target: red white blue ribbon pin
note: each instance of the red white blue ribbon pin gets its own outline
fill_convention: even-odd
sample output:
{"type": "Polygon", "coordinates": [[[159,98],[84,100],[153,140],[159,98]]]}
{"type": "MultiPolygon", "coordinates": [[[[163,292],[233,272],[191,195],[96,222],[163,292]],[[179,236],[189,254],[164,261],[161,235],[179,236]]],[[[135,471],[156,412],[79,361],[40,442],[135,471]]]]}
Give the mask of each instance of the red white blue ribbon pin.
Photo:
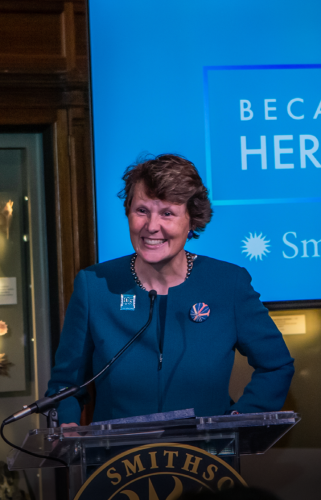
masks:
{"type": "Polygon", "coordinates": [[[210,309],[208,305],[204,303],[195,303],[191,308],[189,313],[192,320],[192,321],[197,322],[203,322],[207,320],[209,318],[210,314],[210,309]]]}

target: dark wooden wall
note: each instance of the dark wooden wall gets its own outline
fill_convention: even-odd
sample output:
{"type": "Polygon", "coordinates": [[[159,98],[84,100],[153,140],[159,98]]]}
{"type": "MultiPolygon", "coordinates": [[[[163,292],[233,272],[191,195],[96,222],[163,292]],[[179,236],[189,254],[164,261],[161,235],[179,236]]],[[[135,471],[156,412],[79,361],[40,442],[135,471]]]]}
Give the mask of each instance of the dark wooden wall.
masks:
{"type": "Polygon", "coordinates": [[[58,328],[62,326],[66,310],[73,288],[74,277],[80,269],[94,263],[96,258],[94,196],[94,181],[91,154],[88,81],[88,52],[86,0],[71,0],[66,2],[61,0],[0,0],[0,122],[1,130],[15,126],[29,127],[40,126],[50,134],[51,153],[45,153],[45,166],[47,177],[52,180],[54,196],[49,210],[53,210],[55,230],[55,260],[53,273],[56,279],[57,299],[58,328]]]}

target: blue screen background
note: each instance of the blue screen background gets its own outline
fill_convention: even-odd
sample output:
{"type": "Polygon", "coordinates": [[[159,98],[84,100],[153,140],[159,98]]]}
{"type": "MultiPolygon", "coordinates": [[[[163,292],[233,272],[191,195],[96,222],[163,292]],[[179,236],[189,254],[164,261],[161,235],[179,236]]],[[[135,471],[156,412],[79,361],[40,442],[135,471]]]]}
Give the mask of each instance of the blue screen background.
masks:
{"type": "MultiPolygon", "coordinates": [[[[199,240],[187,243],[186,248],[191,251],[232,262],[247,268],[253,278],[253,285],[261,294],[262,301],[271,301],[320,299],[321,239],[321,169],[306,158],[306,168],[301,167],[300,136],[312,136],[320,140],[321,114],[313,119],[321,99],[321,57],[320,2],[316,0],[224,1],[202,0],[188,2],[181,0],[169,1],[89,0],[91,61],[99,262],[109,260],[132,252],[122,201],[115,196],[122,186],[121,177],[126,167],[144,152],[155,154],[169,152],[182,154],[195,163],[210,192],[214,207],[214,218],[199,240]],[[267,169],[261,170],[261,155],[247,155],[247,171],[241,168],[240,136],[245,136],[248,149],[260,148],[260,136],[266,136],[267,169]],[[293,136],[292,140],[280,140],[280,147],[294,150],[280,155],[281,164],[294,164],[293,168],[275,169],[274,136],[293,136]],[[240,102],[249,99],[254,116],[251,120],[240,120],[240,102]],[[296,116],[305,116],[299,120],[291,118],[286,110],[289,100],[300,97],[304,102],[295,102],[291,109],[296,116]],[[268,105],[277,109],[268,113],[277,120],[265,120],[264,99],[276,99],[268,105]],[[254,255],[253,241],[262,244],[264,252],[254,255]],[[244,253],[245,243],[250,241],[244,253]]],[[[321,150],[316,150],[313,157],[321,164],[321,150]]],[[[306,148],[310,150],[314,144],[306,140],[306,148]]]]}

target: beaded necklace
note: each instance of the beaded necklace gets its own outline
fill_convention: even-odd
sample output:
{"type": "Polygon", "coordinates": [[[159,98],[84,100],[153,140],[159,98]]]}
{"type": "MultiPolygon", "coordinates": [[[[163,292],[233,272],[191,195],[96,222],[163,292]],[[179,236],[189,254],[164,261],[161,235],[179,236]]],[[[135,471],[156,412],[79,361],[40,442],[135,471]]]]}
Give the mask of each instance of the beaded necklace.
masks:
{"type": "MultiPolygon", "coordinates": [[[[185,251],[185,253],[187,261],[187,271],[184,282],[185,281],[189,278],[193,267],[193,262],[197,257],[198,256],[187,251],[185,251]]],[[[146,288],[144,287],[139,279],[135,270],[135,263],[137,256],[136,252],[132,257],[130,263],[130,269],[134,279],[136,283],[142,290],[146,290],[146,288]]]]}

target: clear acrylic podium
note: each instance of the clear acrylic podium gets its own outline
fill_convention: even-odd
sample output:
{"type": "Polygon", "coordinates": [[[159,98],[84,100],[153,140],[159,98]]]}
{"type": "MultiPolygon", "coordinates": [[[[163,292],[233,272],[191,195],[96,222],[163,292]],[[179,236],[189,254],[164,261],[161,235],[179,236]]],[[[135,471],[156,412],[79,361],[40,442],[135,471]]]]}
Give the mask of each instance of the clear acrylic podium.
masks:
{"type": "Polygon", "coordinates": [[[22,445],[24,449],[47,456],[47,459],[36,458],[17,450],[12,450],[7,459],[10,471],[46,467],[56,468],[63,466],[49,458],[53,457],[63,459],[69,466],[70,487],[69,498],[72,500],[82,485],[93,472],[113,456],[125,449],[133,448],[140,445],[158,443],[188,443],[204,450],[224,460],[239,473],[239,459],[241,455],[262,454],[275,444],[284,434],[300,421],[299,415],[293,412],[271,412],[267,413],[246,414],[193,418],[177,420],[141,423],[95,425],[83,427],[38,429],[30,430],[22,445]]]}

